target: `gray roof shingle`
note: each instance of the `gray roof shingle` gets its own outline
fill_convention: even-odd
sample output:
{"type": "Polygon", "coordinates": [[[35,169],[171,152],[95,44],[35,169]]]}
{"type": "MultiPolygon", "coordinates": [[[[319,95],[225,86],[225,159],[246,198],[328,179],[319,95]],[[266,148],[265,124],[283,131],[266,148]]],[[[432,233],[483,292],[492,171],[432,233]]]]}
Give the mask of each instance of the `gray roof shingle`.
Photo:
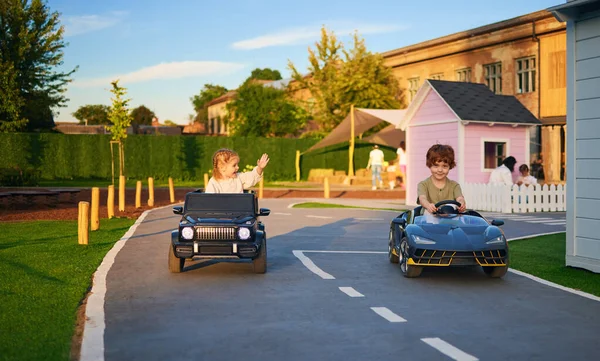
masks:
{"type": "Polygon", "coordinates": [[[478,121],[494,123],[529,124],[536,125],[541,123],[516,97],[512,96],[494,94],[485,84],[437,80],[431,80],[427,80],[453,111],[457,114],[460,119],[467,121],[478,121]]]}

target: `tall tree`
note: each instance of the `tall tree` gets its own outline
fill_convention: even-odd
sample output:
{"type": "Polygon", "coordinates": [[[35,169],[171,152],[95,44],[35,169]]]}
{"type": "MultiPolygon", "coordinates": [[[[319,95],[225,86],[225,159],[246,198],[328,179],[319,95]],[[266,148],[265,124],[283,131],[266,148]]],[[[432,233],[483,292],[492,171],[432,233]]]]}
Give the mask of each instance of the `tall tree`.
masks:
{"type": "Polygon", "coordinates": [[[72,113],[72,116],[79,120],[79,124],[94,125],[109,125],[110,123],[108,118],[108,114],[110,110],[110,107],[105,105],[99,104],[93,105],[85,105],[78,108],[76,112],[72,113]]]}
{"type": "Polygon", "coordinates": [[[54,124],[52,111],[59,107],[64,106],[67,100],[64,93],[71,76],[78,68],[64,72],[56,69],[63,64],[63,50],[66,45],[63,40],[64,29],[60,24],[58,12],[52,12],[43,0],[1,0],[0,5],[0,77],[0,87],[8,87],[10,92],[8,97],[0,97],[0,118],[3,129],[11,129],[22,130],[23,118],[27,119],[26,130],[53,128],[54,124]],[[9,125],[10,122],[17,122],[9,125]]]}
{"type": "Polygon", "coordinates": [[[262,68],[255,68],[251,73],[250,78],[248,79],[265,80],[273,80],[273,81],[282,79],[282,77],[279,71],[268,68],[260,69],[262,68]]]}
{"type": "Polygon", "coordinates": [[[290,135],[296,135],[302,127],[306,124],[308,113],[301,107],[296,105],[287,99],[287,94],[285,90],[278,89],[251,82],[247,82],[237,89],[237,96],[232,102],[227,105],[229,112],[232,116],[230,120],[233,134],[243,136],[278,137],[290,135]]]}
{"type": "Polygon", "coordinates": [[[151,125],[154,117],[156,116],[155,113],[145,106],[141,105],[136,108],[132,110],[131,114],[132,118],[132,124],[139,125],[151,125]]]}
{"type": "Polygon", "coordinates": [[[398,83],[390,69],[385,66],[381,55],[371,53],[367,50],[363,39],[354,33],[352,49],[347,50],[334,34],[323,27],[321,31],[321,39],[316,44],[315,50],[309,48],[309,75],[304,75],[299,72],[291,61],[287,63],[298,86],[309,89],[314,100],[311,103],[313,117],[323,131],[329,131],[339,124],[347,115],[352,104],[357,107],[388,108],[398,108],[402,105],[398,102],[399,90],[398,83]]]}
{"type": "Polygon", "coordinates": [[[206,104],[214,99],[223,95],[228,92],[227,88],[219,85],[205,84],[203,88],[198,95],[194,95],[194,96],[190,98],[196,114],[194,118],[194,122],[202,123],[207,127],[208,119],[207,108],[206,104]]]}

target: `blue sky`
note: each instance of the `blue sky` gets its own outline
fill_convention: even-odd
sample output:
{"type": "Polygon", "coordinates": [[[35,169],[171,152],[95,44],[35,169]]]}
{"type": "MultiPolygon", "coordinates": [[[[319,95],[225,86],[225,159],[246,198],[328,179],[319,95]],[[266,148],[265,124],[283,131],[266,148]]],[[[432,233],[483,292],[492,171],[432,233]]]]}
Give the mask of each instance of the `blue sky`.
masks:
{"type": "Polygon", "coordinates": [[[560,4],[564,0],[507,0],[495,1],[469,0],[425,0],[419,1],[397,0],[346,1],[328,0],[306,0],[295,2],[272,0],[241,1],[155,0],[102,1],[48,0],[48,6],[61,14],[61,21],[66,30],[65,39],[68,45],[65,50],[64,66],[68,69],[79,66],[67,93],[69,100],[66,108],[61,108],[56,121],[75,121],[71,114],[84,104],[110,104],[109,82],[118,78],[127,89],[132,108],[142,104],[155,111],[161,122],[168,119],[180,124],[188,124],[188,114],[194,113],[189,97],[199,93],[205,83],[219,84],[234,90],[254,69],[267,67],[279,70],[284,78],[289,77],[288,60],[292,61],[300,71],[307,71],[307,47],[313,47],[322,25],[334,31],[343,42],[349,42],[352,31],[357,30],[372,52],[382,52],[507,19],[560,4]]]}

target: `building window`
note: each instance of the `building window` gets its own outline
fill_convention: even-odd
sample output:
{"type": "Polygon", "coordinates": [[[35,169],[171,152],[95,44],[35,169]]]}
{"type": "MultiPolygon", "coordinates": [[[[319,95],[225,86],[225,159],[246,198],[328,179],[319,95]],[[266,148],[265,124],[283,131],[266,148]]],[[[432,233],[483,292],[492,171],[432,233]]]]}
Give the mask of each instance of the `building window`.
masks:
{"type": "Polygon", "coordinates": [[[498,141],[484,141],[484,169],[494,169],[502,164],[502,162],[506,157],[507,143],[498,141]]]}
{"type": "Polygon", "coordinates": [[[463,82],[471,82],[471,68],[464,68],[456,71],[456,81],[463,82]]]}
{"type": "Polygon", "coordinates": [[[536,66],[536,61],[535,57],[527,57],[527,58],[516,59],[516,93],[518,94],[531,92],[535,92],[536,66]]]}
{"type": "Polygon", "coordinates": [[[485,78],[486,84],[490,90],[497,94],[502,94],[502,69],[501,62],[496,63],[484,65],[485,78]]]}
{"type": "Polygon", "coordinates": [[[428,79],[437,80],[442,80],[443,78],[443,73],[438,73],[436,74],[431,74],[428,79]]]}
{"type": "Polygon", "coordinates": [[[410,100],[411,102],[414,98],[418,90],[419,84],[419,77],[414,77],[416,78],[412,78],[408,79],[409,85],[408,89],[410,97],[409,101],[410,100]]]}

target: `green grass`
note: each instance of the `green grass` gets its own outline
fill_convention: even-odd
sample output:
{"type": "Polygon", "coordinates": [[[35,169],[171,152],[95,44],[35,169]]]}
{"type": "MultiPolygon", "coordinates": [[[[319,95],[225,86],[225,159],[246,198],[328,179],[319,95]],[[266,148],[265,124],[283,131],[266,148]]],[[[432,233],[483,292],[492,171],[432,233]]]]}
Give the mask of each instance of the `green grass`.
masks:
{"type": "Polygon", "coordinates": [[[566,236],[563,232],[555,235],[542,236],[530,239],[518,240],[509,242],[510,256],[510,267],[558,284],[599,296],[600,296],[600,275],[586,270],[568,267],[565,266],[566,236]]]}
{"type": "Polygon", "coordinates": [[[380,210],[388,210],[393,211],[404,212],[404,209],[388,208],[379,208],[369,207],[355,206],[336,204],[325,203],[313,202],[306,202],[302,203],[294,204],[293,208],[352,208],[357,209],[380,210]]]}
{"type": "Polygon", "coordinates": [[[91,284],[91,277],[112,245],[121,238],[135,221],[131,219],[101,219],[100,229],[89,234],[89,246],[78,245],[77,221],[48,221],[1,223],[2,233],[0,242],[0,360],[68,360],[75,326],[77,308],[91,284]]]}
{"type": "MultiPolygon", "coordinates": [[[[44,188],[60,187],[79,188],[106,187],[112,184],[112,180],[102,179],[75,179],[71,180],[39,180],[39,187],[44,188]]],[[[289,182],[273,181],[273,182],[264,182],[264,188],[318,188],[320,187],[313,184],[300,182],[289,182]]],[[[177,188],[202,188],[204,180],[195,180],[193,181],[174,181],[174,186],[177,188]]],[[[168,179],[163,180],[154,180],[154,186],[158,188],[164,188],[168,187],[168,179]]],[[[127,187],[135,187],[137,180],[129,179],[126,184],[127,187]]],[[[147,179],[143,179],[142,182],[143,187],[147,187],[147,179]]],[[[115,180],[115,185],[118,185],[118,177],[115,180]]],[[[258,189],[258,183],[254,188],[258,189]]]]}

